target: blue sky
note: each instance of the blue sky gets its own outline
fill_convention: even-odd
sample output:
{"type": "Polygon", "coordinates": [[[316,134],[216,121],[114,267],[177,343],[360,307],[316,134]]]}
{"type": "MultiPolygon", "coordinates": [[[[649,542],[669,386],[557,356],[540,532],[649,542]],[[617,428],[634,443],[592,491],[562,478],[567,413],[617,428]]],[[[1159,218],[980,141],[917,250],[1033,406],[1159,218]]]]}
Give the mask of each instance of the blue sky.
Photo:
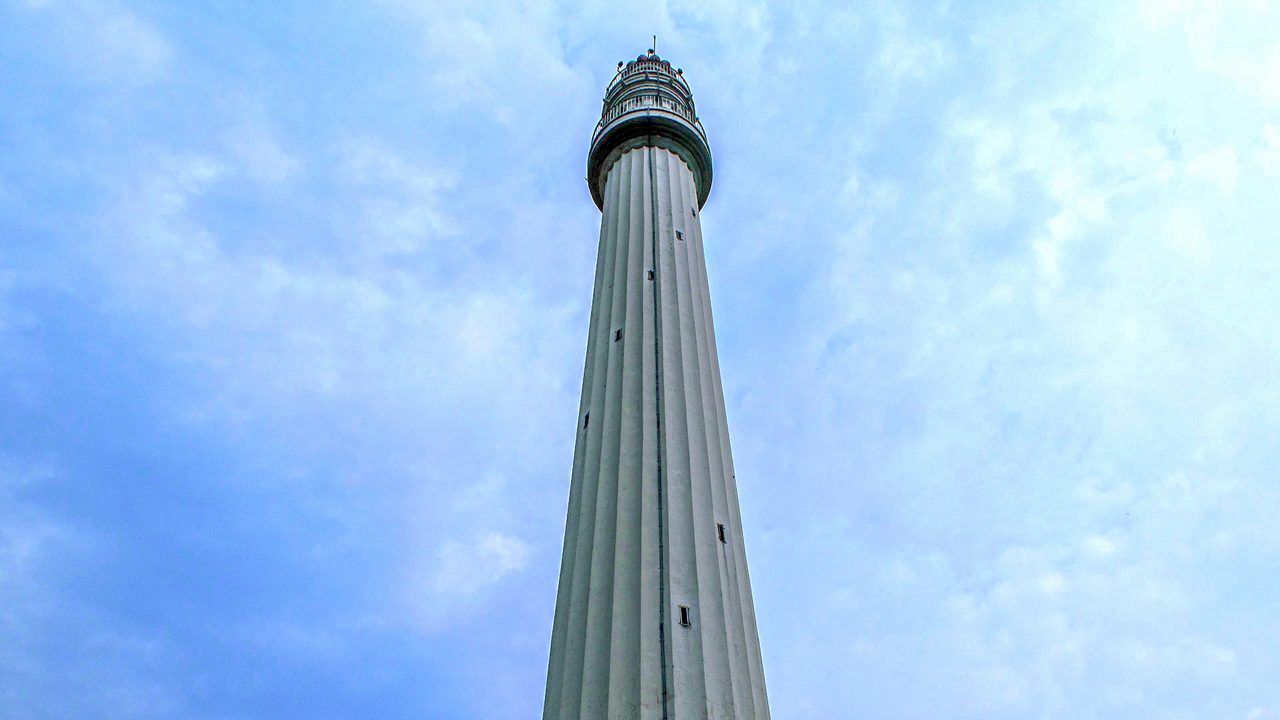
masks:
{"type": "Polygon", "coordinates": [[[650,35],[691,80],[716,158],[716,186],[702,216],[727,401],[772,709],[777,718],[1280,718],[1280,235],[1280,9],[1273,2],[1083,2],[1056,9],[1035,4],[675,2],[564,5],[552,2],[166,3],[143,0],[0,0],[0,718],[531,718],[540,715],[599,218],[582,178],[588,139],[615,63],[645,50],[650,35]]]}

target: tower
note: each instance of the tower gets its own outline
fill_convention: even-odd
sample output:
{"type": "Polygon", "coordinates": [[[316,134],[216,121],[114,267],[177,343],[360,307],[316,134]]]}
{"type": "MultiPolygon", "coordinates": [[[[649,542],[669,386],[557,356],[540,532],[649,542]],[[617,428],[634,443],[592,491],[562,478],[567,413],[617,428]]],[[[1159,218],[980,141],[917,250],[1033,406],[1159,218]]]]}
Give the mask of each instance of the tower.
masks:
{"type": "Polygon", "coordinates": [[[684,74],[651,51],[620,67],[606,89],[602,114],[590,144],[587,182],[603,214],[544,709],[545,720],[755,720],[769,717],[713,328],[699,215],[712,183],[710,150],[684,74]]]}

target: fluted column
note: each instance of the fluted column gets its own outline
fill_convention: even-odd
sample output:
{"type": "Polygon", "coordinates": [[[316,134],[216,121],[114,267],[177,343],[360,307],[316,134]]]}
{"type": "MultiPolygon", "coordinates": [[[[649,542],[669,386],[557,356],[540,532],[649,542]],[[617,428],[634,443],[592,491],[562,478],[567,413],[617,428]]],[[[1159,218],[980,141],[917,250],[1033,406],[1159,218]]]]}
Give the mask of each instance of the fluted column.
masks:
{"type": "Polygon", "coordinates": [[[704,195],[687,160],[656,139],[634,138],[602,173],[603,216],[543,718],[609,720],[757,719],[769,716],[717,358],[698,211],[704,195]]]}

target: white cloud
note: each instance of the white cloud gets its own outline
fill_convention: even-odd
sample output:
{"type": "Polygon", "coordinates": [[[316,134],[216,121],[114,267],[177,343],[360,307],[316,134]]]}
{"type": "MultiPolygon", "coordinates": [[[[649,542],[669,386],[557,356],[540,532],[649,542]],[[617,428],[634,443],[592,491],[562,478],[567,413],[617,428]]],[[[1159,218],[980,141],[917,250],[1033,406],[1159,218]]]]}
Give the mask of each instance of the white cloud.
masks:
{"type": "Polygon", "coordinates": [[[1187,166],[1187,171],[1191,177],[1204,179],[1226,196],[1233,194],[1239,177],[1238,156],[1235,147],[1230,145],[1224,145],[1197,155],[1190,160],[1187,166]]]}
{"type": "Polygon", "coordinates": [[[45,599],[44,575],[60,554],[83,542],[66,522],[48,513],[31,501],[30,496],[42,486],[56,481],[58,473],[55,465],[47,461],[32,461],[7,455],[0,455],[0,599],[0,623],[6,636],[12,639],[21,634],[32,613],[38,613],[45,599]]]}
{"type": "Polygon", "coordinates": [[[352,181],[361,214],[346,229],[357,235],[351,250],[373,254],[413,254],[431,250],[439,256],[442,249],[427,247],[428,243],[442,240],[457,233],[457,224],[442,208],[441,194],[455,183],[452,177],[443,171],[415,166],[405,161],[376,141],[368,138],[350,140],[343,149],[344,163],[343,171],[352,181]]]}
{"type": "Polygon", "coordinates": [[[449,621],[465,621],[468,616],[478,613],[485,602],[489,600],[488,592],[508,576],[525,568],[532,555],[532,549],[524,540],[501,533],[491,532],[477,534],[465,539],[450,539],[438,548],[435,557],[424,563],[411,565],[406,583],[407,595],[404,599],[415,623],[427,632],[441,629],[449,621]]]}
{"type": "Polygon", "coordinates": [[[565,47],[561,26],[564,12],[556,3],[538,0],[514,3],[399,0],[386,0],[385,4],[403,14],[410,26],[420,28],[424,61],[422,69],[430,89],[420,97],[435,109],[467,112],[479,119],[496,121],[526,155],[562,150],[564,140],[577,130],[562,121],[590,108],[586,100],[595,94],[587,73],[569,66],[564,57],[565,47]]]}
{"type": "MultiPolygon", "coordinates": [[[[308,174],[325,173],[336,186],[331,214],[311,219],[307,232],[257,242],[261,229],[244,238],[208,209],[219,197],[261,172],[235,141],[200,152],[156,152],[139,160],[103,220],[104,234],[90,249],[119,315],[143,323],[176,362],[201,381],[199,393],[163,400],[184,426],[216,428],[257,445],[308,435],[311,450],[291,459],[290,471],[245,479],[281,488],[294,487],[344,531],[326,542],[327,553],[357,546],[377,558],[364,572],[375,586],[351,613],[435,633],[445,615],[459,612],[533,557],[533,546],[516,535],[544,518],[513,513],[529,496],[495,496],[490,485],[504,482],[496,471],[518,456],[521,478],[563,465],[547,451],[565,440],[534,416],[555,404],[572,403],[574,367],[561,355],[578,353],[574,343],[550,343],[570,333],[569,312],[529,301],[541,276],[535,265],[501,266],[477,251],[476,223],[446,210],[454,186],[449,172],[408,160],[382,142],[367,135],[337,144],[331,165],[307,161],[308,174]],[[469,477],[488,478],[450,504],[438,501],[469,477]],[[342,503],[349,483],[361,485],[369,500],[354,505],[342,503]],[[329,457],[348,462],[353,454],[365,458],[346,467],[328,467],[329,457]],[[500,521],[510,532],[483,531],[500,521]],[[379,537],[396,544],[370,548],[379,537]]],[[[259,142],[275,145],[265,120],[254,125],[259,142]]],[[[310,192],[307,178],[298,178],[290,194],[310,192]]],[[[295,630],[276,627],[286,640],[295,630]]]]}
{"type": "Polygon", "coordinates": [[[167,641],[103,620],[92,604],[67,593],[68,577],[82,571],[86,563],[101,561],[101,538],[74,518],[53,511],[39,500],[77,479],[67,477],[57,461],[0,454],[0,677],[0,705],[24,717],[43,717],[45,713],[83,717],[95,716],[150,717],[160,714],[182,714],[179,697],[156,670],[172,664],[180,653],[167,641]],[[51,641],[61,643],[59,652],[50,652],[51,641]]]}
{"type": "Polygon", "coordinates": [[[143,86],[164,78],[174,61],[175,53],[171,41],[152,23],[133,11],[124,3],[111,0],[23,0],[23,9],[45,23],[60,44],[72,50],[66,55],[83,78],[105,85],[143,86]]]}
{"type": "Polygon", "coordinates": [[[293,181],[303,170],[302,164],[299,158],[285,150],[274,136],[263,128],[245,124],[231,132],[227,142],[237,163],[244,171],[246,175],[265,190],[293,181]]]}
{"type": "MultiPolygon", "coordinates": [[[[888,686],[898,691],[875,702],[880,716],[926,715],[943,697],[955,716],[1118,716],[1166,702],[1171,717],[1240,714],[1271,693],[1256,689],[1257,670],[1242,659],[1268,657],[1244,612],[1205,616],[1236,584],[1210,567],[1257,568],[1230,528],[1242,528],[1265,556],[1280,538],[1263,517],[1280,506],[1266,473],[1268,437],[1279,431],[1277,386],[1254,369],[1280,361],[1280,344],[1257,333],[1274,324],[1280,293],[1267,278],[1280,259],[1269,235],[1263,173],[1240,154],[1262,128],[1259,96],[1223,92],[1219,64],[1197,65],[1196,51],[1217,59],[1229,40],[1150,37],[1126,12],[1036,10],[981,20],[968,54],[956,53],[955,89],[931,86],[946,102],[936,124],[915,119],[929,110],[904,99],[886,109],[885,143],[896,123],[915,123],[911,138],[931,150],[917,175],[906,162],[889,168],[860,142],[855,189],[896,179],[904,189],[895,205],[833,205],[851,227],[807,309],[823,334],[780,370],[794,381],[752,376],[734,425],[740,484],[747,478],[748,521],[779,527],[752,556],[753,569],[807,556],[828,575],[787,566],[776,585],[828,590],[831,612],[792,620],[793,591],[757,590],[763,621],[772,698],[803,699],[818,718],[888,686]],[[755,444],[788,448],[778,460],[756,457],[755,444]],[[831,665],[871,674],[855,681],[833,676],[831,665]],[[812,626],[849,628],[831,640],[807,630],[812,626]],[[1214,115],[1203,114],[1204,95],[1222,91],[1214,115]],[[798,529],[816,523],[828,531],[813,539],[798,529]],[[830,687],[855,685],[837,699],[830,687]]],[[[780,372],[776,362],[747,365],[756,372],[780,372]]]]}
{"type": "Polygon", "coordinates": [[[497,582],[510,573],[522,569],[528,561],[530,550],[528,545],[519,539],[496,533],[491,533],[470,542],[449,541],[441,550],[438,567],[432,582],[433,590],[440,595],[469,596],[497,582]]]}
{"type": "Polygon", "coordinates": [[[881,4],[877,9],[876,25],[882,35],[877,68],[892,83],[898,83],[907,78],[924,81],[949,66],[953,61],[950,51],[941,40],[929,36],[918,28],[909,27],[907,20],[899,9],[881,4]]]}

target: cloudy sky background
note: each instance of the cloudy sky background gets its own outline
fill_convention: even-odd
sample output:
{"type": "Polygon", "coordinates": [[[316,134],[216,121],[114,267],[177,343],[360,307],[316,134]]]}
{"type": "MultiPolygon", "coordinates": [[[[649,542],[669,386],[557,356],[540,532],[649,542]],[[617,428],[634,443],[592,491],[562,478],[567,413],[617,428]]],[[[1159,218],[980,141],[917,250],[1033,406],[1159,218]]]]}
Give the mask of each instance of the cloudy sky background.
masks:
{"type": "Polygon", "coordinates": [[[998,4],[686,2],[161,2],[153,0],[0,0],[0,718],[532,718],[540,715],[599,220],[582,178],[588,139],[615,63],[645,50],[650,35],[691,80],[716,158],[716,185],[703,217],[721,358],[772,710],[780,718],[1280,718],[1280,210],[1280,6],[1273,2],[1078,2],[1065,9],[998,4]]]}

